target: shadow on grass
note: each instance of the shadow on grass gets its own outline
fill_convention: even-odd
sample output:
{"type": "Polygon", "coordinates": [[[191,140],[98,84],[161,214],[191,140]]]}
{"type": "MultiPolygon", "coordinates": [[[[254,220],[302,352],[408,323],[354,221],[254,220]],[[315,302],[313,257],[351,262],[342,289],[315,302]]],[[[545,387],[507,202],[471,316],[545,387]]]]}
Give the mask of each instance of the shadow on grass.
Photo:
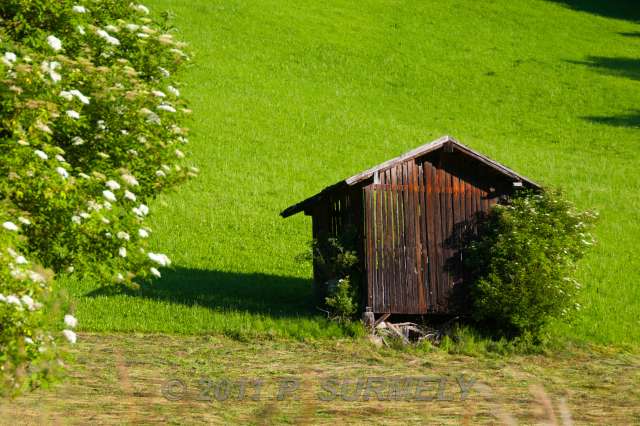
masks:
{"type": "Polygon", "coordinates": [[[630,21],[635,22],[640,21],[640,4],[635,0],[548,0],[550,1],[564,5],[569,8],[578,11],[585,12],[605,17],[630,21]]]}
{"type": "Polygon", "coordinates": [[[625,114],[616,116],[596,116],[582,117],[586,120],[595,123],[608,125],[622,127],[631,127],[640,128],[640,110],[625,114]]]}
{"type": "Polygon", "coordinates": [[[584,61],[567,61],[574,64],[592,67],[605,74],[629,78],[635,80],[640,80],[640,59],[621,57],[610,57],[590,56],[584,61]]]}
{"type": "MultiPolygon", "coordinates": [[[[626,78],[633,80],[640,81],[640,59],[624,57],[610,57],[590,56],[584,61],[567,61],[578,65],[587,66],[593,68],[604,74],[626,78]]],[[[595,123],[621,127],[640,127],[640,110],[635,110],[628,113],[612,116],[592,116],[582,117],[582,119],[595,123]]],[[[640,32],[636,33],[629,33],[625,35],[640,36],[640,32]]]]}
{"type": "MultiPolygon", "coordinates": [[[[243,311],[268,315],[274,317],[309,317],[318,315],[319,311],[315,310],[314,305],[311,279],[298,278],[256,273],[238,273],[181,268],[163,271],[163,278],[150,283],[143,284],[139,290],[116,290],[120,293],[125,293],[131,296],[158,300],[190,306],[196,305],[220,311],[243,311]]],[[[87,297],[93,297],[113,294],[114,288],[101,288],[87,293],[87,297]]]]}
{"type": "Polygon", "coordinates": [[[636,31],[638,32],[624,32],[618,33],[621,35],[627,37],[635,37],[640,38],[640,31],[636,31]]]}

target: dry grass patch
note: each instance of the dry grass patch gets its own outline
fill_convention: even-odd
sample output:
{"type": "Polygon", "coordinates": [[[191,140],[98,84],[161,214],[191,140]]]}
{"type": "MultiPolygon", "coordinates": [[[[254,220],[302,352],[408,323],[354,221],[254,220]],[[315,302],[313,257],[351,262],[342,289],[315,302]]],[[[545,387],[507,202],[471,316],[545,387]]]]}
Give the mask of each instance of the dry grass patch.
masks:
{"type": "MultiPolygon", "coordinates": [[[[65,383],[54,388],[0,404],[0,418],[15,424],[49,423],[60,424],[162,423],[179,424],[203,422],[214,423],[282,424],[357,424],[365,421],[375,424],[399,424],[433,422],[441,424],[516,423],[562,423],[569,417],[576,423],[630,424],[640,421],[640,355],[601,349],[579,350],[546,356],[514,356],[506,358],[476,357],[446,354],[440,351],[417,353],[375,348],[364,341],[345,341],[298,343],[289,341],[259,341],[248,344],[222,337],[182,337],[162,335],[111,335],[89,334],[81,336],[83,344],[76,347],[74,372],[65,383]],[[363,400],[364,393],[355,401],[344,401],[339,395],[332,401],[322,401],[318,396],[327,394],[320,386],[329,377],[354,381],[359,378],[380,377],[388,381],[398,377],[432,377],[445,382],[441,395],[438,382],[422,395],[435,397],[433,401],[379,400],[372,394],[369,401],[363,400]],[[252,398],[254,388],[247,385],[244,402],[237,400],[237,386],[226,401],[217,401],[214,386],[221,380],[260,379],[264,381],[258,401],[252,398]],[[163,396],[162,389],[169,379],[179,379],[186,386],[179,400],[171,401],[163,396]],[[279,402],[280,379],[300,378],[299,388],[279,402]],[[467,380],[477,380],[463,402],[457,380],[462,376],[467,380]],[[211,401],[200,400],[204,386],[202,378],[212,380],[211,401]]],[[[353,381],[345,388],[349,392],[356,388],[353,381]]]]}

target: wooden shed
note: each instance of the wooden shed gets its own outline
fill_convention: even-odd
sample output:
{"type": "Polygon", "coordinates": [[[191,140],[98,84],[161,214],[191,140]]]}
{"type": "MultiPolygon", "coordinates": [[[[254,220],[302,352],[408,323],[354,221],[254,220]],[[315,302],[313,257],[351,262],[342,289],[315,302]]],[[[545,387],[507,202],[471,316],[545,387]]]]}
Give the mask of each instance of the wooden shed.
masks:
{"type": "MultiPolygon", "coordinates": [[[[338,238],[349,229],[356,232],[357,240],[356,249],[362,273],[362,305],[375,313],[407,314],[416,315],[453,313],[454,307],[452,296],[469,277],[463,269],[461,243],[464,235],[473,235],[478,222],[489,210],[492,205],[509,196],[518,188],[539,189],[537,184],[493,160],[463,145],[451,137],[446,136],[328,187],[317,194],[286,209],[280,215],[285,218],[300,212],[312,216],[313,239],[338,238]]],[[[314,262],[314,281],[321,294],[324,282],[338,277],[324,276],[314,262]]]]}

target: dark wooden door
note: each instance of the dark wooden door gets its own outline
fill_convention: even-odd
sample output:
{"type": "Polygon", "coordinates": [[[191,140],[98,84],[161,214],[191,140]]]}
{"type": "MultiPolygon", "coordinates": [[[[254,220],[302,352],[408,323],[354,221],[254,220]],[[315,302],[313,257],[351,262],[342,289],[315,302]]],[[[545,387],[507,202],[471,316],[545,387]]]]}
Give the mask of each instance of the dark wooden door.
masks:
{"type": "Polygon", "coordinates": [[[423,244],[421,219],[424,200],[424,188],[419,179],[419,167],[411,161],[386,171],[378,180],[385,183],[375,183],[365,188],[366,261],[369,299],[368,304],[377,313],[385,312],[413,314],[426,312],[426,284],[428,284],[428,261],[423,244]]]}
{"type": "Polygon", "coordinates": [[[486,213],[496,200],[475,176],[480,173],[474,168],[475,164],[456,163],[446,158],[437,161],[407,162],[380,172],[373,184],[364,187],[365,217],[365,266],[367,274],[367,304],[376,314],[385,312],[411,314],[444,313],[451,312],[453,290],[462,283],[464,275],[461,250],[462,237],[475,229],[478,216],[486,213]]]}

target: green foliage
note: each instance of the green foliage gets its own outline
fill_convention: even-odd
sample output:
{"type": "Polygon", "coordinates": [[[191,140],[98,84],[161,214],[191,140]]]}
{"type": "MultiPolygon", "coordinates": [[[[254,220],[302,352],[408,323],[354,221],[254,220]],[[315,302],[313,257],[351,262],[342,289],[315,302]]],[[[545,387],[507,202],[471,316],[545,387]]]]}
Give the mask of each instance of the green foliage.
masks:
{"type": "Polygon", "coordinates": [[[335,318],[342,322],[347,321],[353,317],[357,313],[358,307],[357,301],[358,295],[351,284],[348,275],[346,277],[338,280],[330,289],[329,296],[325,298],[326,304],[335,318]]]}
{"type": "Polygon", "coordinates": [[[541,354],[548,350],[549,343],[541,340],[540,336],[535,336],[528,332],[512,338],[507,338],[503,335],[498,338],[489,338],[478,330],[469,326],[456,324],[448,334],[444,336],[438,347],[438,349],[451,354],[462,354],[472,356],[502,356],[532,354],[541,354]]]}
{"type": "MultiPolygon", "coordinates": [[[[47,384],[57,369],[57,347],[60,343],[60,336],[52,332],[60,328],[60,324],[52,324],[51,313],[58,311],[57,306],[50,306],[57,301],[52,296],[52,286],[51,273],[23,255],[25,238],[17,233],[18,225],[10,221],[7,212],[11,206],[5,201],[0,201],[0,288],[0,395],[15,394],[25,389],[47,384]]],[[[25,225],[29,220],[20,216],[17,222],[25,225]]],[[[65,333],[73,333],[71,329],[65,333]]]]}
{"type": "Polygon", "coordinates": [[[316,239],[312,243],[312,251],[316,266],[319,271],[321,276],[327,280],[332,280],[342,278],[353,274],[357,267],[358,261],[357,254],[354,248],[353,238],[337,238],[331,237],[327,238],[316,239]]]}
{"type": "MultiPolygon", "coordinates": [[[[103,282],[121,282],[131,284],[154,273],[155,261],[148,256],[146,238],[150,231],[142,224],[149,210],[145,204],[159,192],[184,180],[191,172],[180,163],[184,155],[180,148],[187,140],[180,122],[189,111],[179,96],[172,75],[187,58],[182,45],[160,25],[146,17],[145,10],[121,0],[87,2],[79,12],[75,1],[56,2],[12,0],[1,5],[0,51],[4,53],[4,79],[0,87],[1,129],[0,197],[9,200],[33,222],[23,233],[27,236],[27,250],[55,272],[73,269],[94,275],[103,282]]],[[[162,258],[159,265],[164,266],[169,262],[162,258]]]]}
{"type": "Polygon", "coordinates": [[[496,205],[480,228],[478,240],[471,243],[466,258],[467,263],[476,279],[471,288],[472,300],[472,312],[474,319],[489,324],[500,333],[518,336],[530,334],[536,336],[549,321],[555,318],[565,318],[580,307],[575,298],[581,285],[572,276],[577,262],[594,243],[594,239],[590,232],[596,216],[593,212],[579,212],[557,191],[546,191],[539,193],[521,191],[505,205],[496,205]]]}
{"type": "Polygon", "coordinates": [[[355,246],[357,239],[357,233],[351,229],[346,229],[339,239],[334,237],[317,239],[312,242],[312,251],[319,278],[324,280],[327,296],[324,301],[332,317],[341,322],[348,322],[358,311],[358,299],[360,295],[359,291],[361,284],[361,275],[358,267],[359,263],[355,246]]]}
{"type": "MultiPolygon", "coordinates": [[[[179,95],[173,75],[188,58],[183,44],[173,39],[166,22],[155,22],[147,17],[148,8],[122,0],[71,1],[5,0],[0,5],[0,215],[7,225],[0,232],[0,291],[5,299],[0,302],[0,360],[5,384],[15,388],[37,384],[47,370],[40,361],[48,357],[55,358],[55,326],[45,326],[44,301],[52,296],[51,273],[39,273],[37,264],[54,273],[73,272],[89,275],[101,284],[120,283],[132,286],[152,275],[160,276],[157,267],[170,265],[167,255],[149,252],[147,238],[151,231],[144,223],[149,210],[146,204],[160,192],[183,181],[196,172],[183,164],[187,130],[181,124],[189,111],[179,95]],[[43,371],[33,377],[18,371],[43,371]],[[5,234],[17,237],[5,240],[5,234]]],[[[75,334],[68,330],[63,333],[71,343],[75,341],[75,334]]]]}

